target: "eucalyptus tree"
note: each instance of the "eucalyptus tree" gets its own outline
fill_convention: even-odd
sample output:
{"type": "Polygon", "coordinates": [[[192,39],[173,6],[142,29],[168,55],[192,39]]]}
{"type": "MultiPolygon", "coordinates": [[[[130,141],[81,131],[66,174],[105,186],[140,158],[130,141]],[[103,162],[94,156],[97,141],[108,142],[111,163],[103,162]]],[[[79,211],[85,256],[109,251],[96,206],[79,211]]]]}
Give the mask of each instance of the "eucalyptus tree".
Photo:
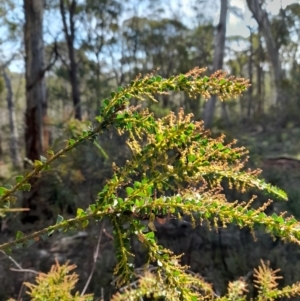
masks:
{"type": "MultiPolygon", "coordinates": [[[[40,159],[42,155],[48,148],[48,132],[46,128],[47,116],[47,102],[46,93],[45,74],[46,70],[44,62],[44,43],[43,28],[44,4],[44,0],[24,0],[24,17],[25,21],[24,26],[25,63],[26,95],[25,130],[25,152],[27,159],[25,162],[27,166],[40,159]]],[[[29,212],[23,212],[22,221],[28,220],[33,221],[39,219],[39,212],[35,212],[35,209],[40,207],[39,201],[40,191],[37,178],[32,178],[29,183],[34,189],[30,192],[23,193],[23,207],[33,210],[29,212]]]]}
{"type": "MultiPolygon", "coordinates": [[[[228,5],[228,0],[221,0],[220,12],[219,23],[217,27],[217,32],[215,38],[214,54],[213,67],[213,71],[221,70],[223,66],[225,46],[226,34],[227,19],[228,5]]],[[[212,123],[215,110],[216,102],[217,99],[216,96],[212,96],[212,98],[206,103],[204,111],[203,118],[205,125],[209,128],[212,123]]],[[[224,106],[222,110],[225,110],[224,106]]]]}
{"type": "Polygon", "coordinates": [[[82,116],[81,107],[81,101],[78,77],[78,63],[76,59],[75,52],[76,27],[75,23],[76,21],[76,16],[80,10],[80,6],[76,0],[68,1],[63,0],[59,0],[59,5],[63,26],[63,30],[68,50],[69,62],[65,62],[68,69],[70,81],[72,92],[72,96],[75,114],[75,118],[81,120],[82,116]]]}
{"type": "Polygon", "coordinates": [[[86,85],[89,92],[91,100],[97,105],[97,113],[100,106],[100,95],[104,95],[107,91],[107,87],[114,77],[116,75],[115,81],[118,81],[119,71],[114,72],[115,66],[109,63],[108,59],[111,55],[110,49],[117,43],[118,32],[121,30],[120,25],[120,20],[124,7],[123,3],[118,0],[99,0],[95,1],[91,0],[86,0],[80,19],[85,29],[82,40],[81,49],[89,60],[86,72],[89,76],[86,79],[86,85]]]}
{"type": "Polygon", "coordinates": [[[276,102],[278,106],[282,103],[283,99],[282,83],[284,78],[284,74],[282,68],[279,54],[279,50],[276,44],[276,41],[272,32],[271,28],[271,24],[267,13],[262,6],[262,4],[257,0],[247,0],[247,4],[255,19],[259,26],[259,28],[263,36],[266,43],[266,47],[268,51],[269,58],[273,68],[275,89],[277,93],[276,102]]]}
{"type": "Polygon", "coordinates": [[[43,28],[44,0],[35,0],[27,1],[24,1],[24,15],[25,19],[24,30],[25,58],[25,65],[26,69],[25,73],[26,83],[26,101],[25,124],[26,124],[25,133],[26,156],[30,161],[38,160],[42,154],[48,147],[46,138],[44,134],[45,127],[45,123],[47,116],[47,104],[46,93],[45,76],[44,51],[43,28]]]}
{"type": "Polygon", "coordinates": [[[0,42],[0,51],[1,55],[0,66],[0,72],[3,78],[1,82],[1,92],[5,88],[6,105],[8,114],[4,113],[8,117],[8,121],[4,118],[3,123],[8,122],[9,127],[9,147],[11,162],[13,167],[18,169],[22,167],[22,163],[20,149],[20,143],[18,127],[18,122],[15,107],[15,97],[12,85],[11,74],[9,71],[9,67],[13,61],[20,59],[23,49],[22,44],[22,27],[23,23],[20,19],[20,15],[16,12],[17,9],[15,1],[11,0],[7,0],[5,1],[0,1],[0,24],[2,31],[0,42]]]}

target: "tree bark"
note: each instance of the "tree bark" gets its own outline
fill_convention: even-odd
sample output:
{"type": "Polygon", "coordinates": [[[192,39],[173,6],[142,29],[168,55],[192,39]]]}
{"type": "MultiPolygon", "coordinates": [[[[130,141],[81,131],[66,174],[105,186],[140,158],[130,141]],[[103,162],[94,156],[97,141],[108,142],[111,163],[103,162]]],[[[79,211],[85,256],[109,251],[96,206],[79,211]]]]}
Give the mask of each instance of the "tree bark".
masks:
{"type": "Polygon", "coordinates": [[[262,7],[258,0],[247,0],[247,4],[255,19],[259,26],[260,31],[265,39],[267,49],[269,56],[273,69],[274,75],[275,87],[277,94],[276,101],[277,105],[280,105],[282,97],[282,89],[281,87],[283,78],[283,74],[280,60],[278,50],[276,46],[275,40],[272,34],[270,24],[267,13],[262,7]]]}
{"type": "Polygon", "coordinates": [[[65,36],[67,44],[69,57],[69,67],[68,65],[71,86],[73,103],[75,114],[75,118],[79,120],[82,118],[80,105],[81,103],[80,97],[79,84],[77,76],[77,70],[78,68],[75,56],[74,42],[75,38],[75,26],[74,17],[76,9],[77,4],[76,0],[72,0],[68,10],[69,16],[69,25],[67,24],[65,4],[64,3],[65,0],[60,0],[60,11],[62,19],[63,25],[63,29],[65,36]]]}
{"type": "MultiPolygon", "coordinates": [[[[48,133],[45,122],[47,119],[47,104],[46,95],[44,59],[43,24],[44,0],[24,0],[24,13],[25,17],[24,32],[25,56],[25,64],[26,70],[25,74],[26,82],[26,101],[25,124],[25,136],[26,154],[25,167],[27,167],[28,161],[40,160],[40,156],[45,152],[48,145],[48,133]]],[[[41,199],[43,187],[39,186],[38,178],[33,178],[29,181],[31,185],[31,191],[23,193],[23,202],[22,204],[24,208],[29,208],[30,212],[22,212],[21,219],[23,223],[31,222],[32,223],[41,218],[41,199]]]]}
{"type": "MultiPolygon", "coordinates": [[[[249,27],[248,26],[250,33],[250,38],[249,36],[250,44],[249,55],[248,70],[249,80],[252,85],[253,82],[253,57],[254,53],[253,46],[253,33],[251,28],[249,27]]],[[[253,86],[251,85],[248,89],[248,97],[247,116],[248,121],[251,117],[251,116],[253,109],[253,86]]]]}
{"type": "Polygon", "coordinates": [[[44,121],[46,118],[47,112],[46,89],[44,75],[44,54],[43,31],[43,22],[44,0],[24,0],[25,25],[24,26],[25,57],[26,75],[26,90],[25,135],[26,157],[31,160],[39,160],[41,155],[45,150],[47,142],[44,138],[44,121]]]}
{"type": "MultiPolygon", "coordinates": [[[[224,52],[225,49],[226,31],[227,12],[228,8],[228,0],[221,0],[221,4],[220,15],[219,23],[217,27],[217,31],[215,39],[214,56],[213,67],[213,71],[219,70],[223,68],[224,52]]],[[[214,115],[217,97],[213,95],[207,102],[204,109],[204,114],[203,118],[205,125],[207,128],[211,127],[214,115]]],[[[223,106],[223,114],[225,109],[223,106]]]]}
{"type": "Polygon", "coordinates": [[[22,162],[20,154],[19,143],[19,138],[16,119],[15,108],[13,100],[13,95],[11,83],[10,79],[7,74],[4,66],[2,71],[7,93],[6,97],[8,110],[9,117],[10,137],[10,149],[13,166],[13,167],[18,169],[22,167],[22,162]]]}
{"type": "Polygon", "coordinates": [[[260,118],[263,115],[264,111],[263,98],[264,100],[263,93],[263,87],[264,83],[263,72],[262,66],[261,68],[260,63],[262,61],[264,61],[264,56],[263,49],[261,43],[261,39],[260,32],[258,32],[258,56],[256,59],[257,82],[257,114],[260,118]]]}

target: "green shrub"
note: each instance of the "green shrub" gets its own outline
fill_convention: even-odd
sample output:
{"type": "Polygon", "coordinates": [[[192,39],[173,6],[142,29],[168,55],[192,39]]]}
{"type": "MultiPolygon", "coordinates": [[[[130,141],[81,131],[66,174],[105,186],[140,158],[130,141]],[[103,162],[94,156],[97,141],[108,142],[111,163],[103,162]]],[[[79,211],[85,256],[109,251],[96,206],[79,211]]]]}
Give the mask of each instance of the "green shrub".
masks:
{"type": "Polygon", "coordinates": [[[91,295],[80,296],[78,292],[73,296],[72,296],[71,292],[74,288],[78,280],[78,276],[76,273],[68,274],[77,267],[74,265],[69,265],[68,263],[61,265],[57,262],[52,267],[48,274],[40,273],[36,278],[36,284],[25,282],[24,284],[28,289],[27,294],[31,296],[31,301],[44,301],[48,300],[55,301],[93,301],[93,296],[91,295]]]}
{"type": "MultiPolygon", "coordinates": [[[[196,68],[188,73],[166,79],[152,74],[144,77],[139,77],[126,87],[121,87],[108,98],[104,100],[95,126],[73,135],[64,149],[56,153],[48,150],[48,158],[42,157],[40,161],[35,161],[33,171],[16,178],[17,183],[11,187],[0,187],[0,202],[3,213],[12,210],[10,206],[14,200],[15,191],[31,189],[28,181],[39,173],[50,168],[51,163],[83,143],[93,143],[95,138],[113,127],[122,135],[126,133],[129,137],[127,142],[133,157],[122,166],[113,165],[113,176],[99,192],[96,201],[86,209],[78,208],[76,217],[66,220],[58,215],[56,224],[28,235],[18,232],[14,241],[0,245],[0,249],[10,253],[13,247],[23,247],[39,239],[45,239],[56,231],[85,228],[90,221],[98,221],[108,217],[113,228],[115,251],[117,262],[115,269],[118,287],[129,283],[136,277],[130,245],[130,238],[134,235],[148,250],[148,264],[153,263],[158,267],[155,276],[148,274],[140,281],[140,288],[115,296],[113,300],[137,300],[138,296],[151,293],[162,296],[167,300],[199,300],[208,299],[231,300],[245,300],[246,282],[242,280],[229,284],[227,296],[221,297],[215,296],[211,286],[202,279],[186,272],[188,267],[180,265],[180,258],[157,243],[155,221],[163,223],[172,218],[179,218],[183,215],[189,216],[194,226],[198,220],[218,229],[220,225],[234,224],[252,229],[257,225],[263,226],[268,233],[296,243],[300,242],[299,222],[292,217],[284,217],[284,214],[267,216],[264,212],[271,200],[256,209],[250,207],[255,198],[246,203],[227,201],[222,189],[221,183],[223,179],[227,179],[229,186],[244,192],[248,189],[257,189],[281,199],[288,199],[282,190],[267,184],[259,178],[259,170],[244,170],[247,152],[244,148],[235,147],[235,142],[225,145],[223,136],[213,140],[205,130],[202,122],[194,121],[191,114],[185,115],[182,109],[178,114],[171,113],[158,120],[146,109],[141,106],[130,106],[130,100],[134,99],[141,102],[149,99],[155,102],[155,95],[164,94],[170,91],[184,91],[191,97],[202,96],[208,99],[213,93],[223,100],[237,96],[246,90],[248,83],[245,79],[229,77],[224,72],[219,71],[210,76],[201,75],[205,70],[196,68]],[[148,223],[141,222],[146,219],[148,223]]],[[[258,300],[270,300],[299,293],[299,284],[279,290],[275,282],[277,278],[276,271],[272,271],[267,265],[263,264],[255,273],[259,290],[258,300]]],[[[32,294],[42,288],[44,281],[50,277],[44,275],[38,285],[28,285],[32,294]]],[[[72,287],[65,284],[68,289],[72,287]]]]}

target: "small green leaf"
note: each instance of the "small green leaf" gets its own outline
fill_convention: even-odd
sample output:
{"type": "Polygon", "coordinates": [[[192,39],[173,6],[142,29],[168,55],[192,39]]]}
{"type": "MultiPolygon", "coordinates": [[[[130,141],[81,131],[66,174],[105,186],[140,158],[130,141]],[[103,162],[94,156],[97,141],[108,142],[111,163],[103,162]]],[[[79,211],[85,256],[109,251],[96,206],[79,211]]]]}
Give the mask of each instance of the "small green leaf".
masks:
{"type": "Polygon", "coordinates": [[[142,199],[138,199],[135,201],[135,205],[138,207],[142,207],[145,203],[146,202],[142,199]]]}
{"type": "Polygon", "coordinates": [[[22,181],[24,177],[22,176],[16,176],[16,179],[17,183],[21,182],[22,181]]]}
{"type": "Polygon", "coordinates": [[[130,196],[134,191],[135,190],[131,187],[127,187],[126,190],[128,196],[130,196]]]}
{"type": "Polygon", "coordinates": [[[64,219],[61,215],[58,215],[56,220],[56,224],[57,224],[61,223],[64,219]]]}
{"type": "Polygon", "coordinates": [[[48,237],[52,235],[54,232],[54,230],[50,230],[50,232],[49,230],[47,234],[48,236],[48,237]]]}
{"type": "Polygon", "coordinates": [[[24,183],[23,185],[19,187],[19,190],[22,191],[30,191],[31,187],[31,184],[27,183],[24,183]]]}
{"type": "Polygon", "coordinates": [[[115,118],[118,119],[124,119],[125,115],[123,112],[122,113],[118,113],[117,117],[115,118]]]}
{"type": "Polygon", "coordinates": [[[152,186],[148,186],[147,189],[147,191],[148,195],[152,195],[153,187],[152,186]]]}
{"type": "Polygon", "coordinates": [[[52,150],[48,150],[47,152],[50,156],[54,156],[54,151],[52,150]]]}
{"type": "Polygon", "coordinates": [[[155,81],[157,82],[161,82],[162,81],[162,77],[160,76],[156,76],[155,81]]]}
{"type": "Polygon", "coordinates": [[[89,208],[92,213],[94,213],[96,209],[97,208],[95,204],[91,204],[90,206],[89,204],[89,208]]]}
{"type": "Polygon", "coordinates": [[[74,145],[76,141],[73,139],[69,139],[68,143],[69,143],[70,146],[74,145]]]}
{"type": "Polygon", "coordinates": [[[44,166],[45,167],[42,169],[46,171],[51,169],[50,164],[49,166],[48,164],[44,166]]]}
{"type": "Polygon", "coordinates": [[[260,214],[259,212],[259,217],[260,219],[264,219],[266,216],[267,215],[263,212],[261,212],[260,214]]]}
{"type": "Polygon", "coordinates": [[[162,134],[158,134],[156,137],[156,140],[159,142],[163,140],[163,135],[162,134]]]}
{"type": "Polygon", "coordinates": [[[4,187],[0,187],[0,196],[4,195],[4,194],[8,189],[4,187]]]}
{"type": "Polygon", "coordinates": [[[6,248],[4,248],[3,251],[4,251],[6,255],[10,255],[12,253],[12,249],[8,247],[6,248]]]}
{"type": "Polygon", "coordinates": [[[204,83],[208,82],[210,78],[206,76],[204,76],[203,81],[204,83]]]}
{"type": "Polygon", "coordinates": [[[77,216],[80,216],[82,212],[83,214],[84,210],[80,208],[77,208],[77,216]]]}
{"type": "Polygon", "coordinates": [[[109,103],[109,99],[104,99],[103,102],[103,106],[106,107],[109,103]]]}
{"type": "Polygon", "coordinates": [[[20,231],[17,231],[16,236],[16,240],[20,239],[24,237],[24,233],[20,231]]]}
{"type": "Polygon", "coordinates": [[[185,81],[186,79],[185,75],[184,74],[180,74],[179,77],[179,81],[185,81]]]}
{"type": "Polygon", "coordinates": [[[156,232],[157,230],[153,221],[150,221],[148,224],[148,228],[152,231],[156,232]]]}
{"type": "Polygon", "coordinates": [[[150,239],[156,238],[155,237],[155,233],[153,232],[148,232],[145,236],[150,239]]]}
{"type": "Polygon", "coordinates": [[[40,160],[35,160],[34,163],[34,167],[43,166],[43,162],[39,161],[40,160]]]}
{"type": "Polygon", "coordinates": [[[138,188],[142,185],[141,184],[139,181],[135,181],[134,184],[134,188],[138,188]]]}
{"type": "Polygon", "coordinates": [[[224,149],[224,145],[221,143],[217,143],[217,145],[216,145],[219,150],[223,150],[224,149]]]}
{"type": "Polygon", "coordinates": [[[88,220],[83,220],[81,223],[82,228],[86,228],[88,226],[89,222],[88,220]]]}
{"type": "Polygon", "coordinates": [[[77,217],[80,217],[88,215],[87,214],[83,209],[79,208],[77,210],[77,217]]]}
{"type": "Polygon", "coordinates": [[[277,219],[277,222],[281,223],[279,224],[284,224],[284,222],[285,222],[283,217],[281,216],[280,215],[277,219]]]}
{"type": "Polygon", "coordinates": [[[196,160],[196,156],[193,154],[189,154],[188,157],[188,162],[194,162],[196,160]]]}

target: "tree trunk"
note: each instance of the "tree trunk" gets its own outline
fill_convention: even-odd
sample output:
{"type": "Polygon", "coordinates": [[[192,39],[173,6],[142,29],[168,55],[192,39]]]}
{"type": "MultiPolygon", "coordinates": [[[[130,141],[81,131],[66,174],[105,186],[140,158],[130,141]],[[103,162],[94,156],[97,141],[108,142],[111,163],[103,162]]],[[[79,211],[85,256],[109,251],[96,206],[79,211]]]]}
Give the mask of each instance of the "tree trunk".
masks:
{"type": "Polygon", "coordinates": [[[258,65],[256,66],[257,72],[257,113],[258,117],[261,117],[262,116],[264,112],[263,97],[263,90],[262,88],[264,83],[263,76],[263,70],[259,63],[262,61],[264,61],[264,57],[263,49],[261,43],[261,39],[260,32],[258,32],[258,55],[256,64],[258,65]]]}
{"type": "MultiPolygon", "coordinates": [[[[45,80],[43,31],[43,24],[44,0],[24,0],[24,12],[25,16],[24,33],[25,54],[26,80],[26,101],[25,124],[25,134],[26,156],[30,161],[39,160],[41,155],[45,152],[48,144],[48,137],[45,122],[47,118],[47,108],[45,80]]],[[[23,197],[23,206],[31,211],[22,213],[21,219],[23,223],[30,222],[32,223],[41,218],[41,194],[43,187],[39,187],[39,183],[37,178],[30,179],[31,188],[31,192],[24,192],[23,197]]],[[[28,164],[28,160],[25,160],[25,168],[28,164]]]]}
{"type": "Polygon", "coordinates": [[[75,38],[75,26],[74,17],[76,10],[77,3],[76,0],[72,0],[71,4],[70,4],[68,9],[69,17],[69,25],[67,24],[66,15],[66,11],[64,1],[66,0],[60,0],[60,11],[62,19],[63,25],[63,29],[65,36],[67,44],[69,57],[69,67],[68,65],[71,87],[72,93],[73,103],[75,114],[75,119],[81,120],[82,117],[80,103],[81,105],[80,97],[79,84],[77,76],[77,70],[78,68],[75,56],[74,42],[75,38]]]}
{"type": "Polygon", "coordinates": [[[44,75],[44,55],[43,32],[43,10],[44,0],[24,0],[25,25],[24,26],[25,57],[26,73],[26,105],[25,122],[26,126],[25,133],[26,157],[31,160],[39,160],[42,153],[45,147],[46,141],[44,141],[43,132],[44,123],[43,122],[47,114],[46,89],[44,75]]]}
{"type": "MultiPolygon", "coordinates": [[[[225,48],[226,30],[226,24],[227,16],[228,4],[227,0],[221,0],[221,4],[220,17],[216,35],[215,39],[214,58],[213,67],[213,71],[219,70],[223,68],[224,52],[225,48]]],[[[217,97],[213,95],[210,100],[208,100],[205,106],[203,119],[206,127],[208,128],[211,127],[212,122],[214,115],[217,97]]],[[[223,105],[223,114],[225,109],[223,105]]]]}
{"type": "Polygon", "coordinates": [[[253,111],[253,70],[253,33],[251,28],[249,27],[248,27],[250,31],[250,38],[249,36],[250,41],[249,58],[248,66],[248,70],[249,78],[251,85],[248,89],[248,98],[247,115],[247,119],[250,120],[252,111],[253,111]]]}
{"type": "Polygon", "coordinates": [[[277,94],[276,101],[277,105],[280,105],[282,97],[282,88],[281,88],[283,76],[278,50],[273,36],[271,30],[271,28],[267,13],[261,6],[258,0],[247,0],[247,4],[255,19],[259,26],[260,31],[262,34],[265,40],[270,60],[273,67],[275,86],[277,94]]]}
{"type": "Polygon", "coordinates": [[[19,169],[22,165],[19,147],[19,137],[17,129],[16,117],[15,112],[15,108],[13,100],[13,94],[12,89],[11,82],[5,70],[4,66],[2,71],[7,93],[6,97],[8,110],[9,117],[10,137],[10,149],[13,166],[15,168],[19,169]]]}

